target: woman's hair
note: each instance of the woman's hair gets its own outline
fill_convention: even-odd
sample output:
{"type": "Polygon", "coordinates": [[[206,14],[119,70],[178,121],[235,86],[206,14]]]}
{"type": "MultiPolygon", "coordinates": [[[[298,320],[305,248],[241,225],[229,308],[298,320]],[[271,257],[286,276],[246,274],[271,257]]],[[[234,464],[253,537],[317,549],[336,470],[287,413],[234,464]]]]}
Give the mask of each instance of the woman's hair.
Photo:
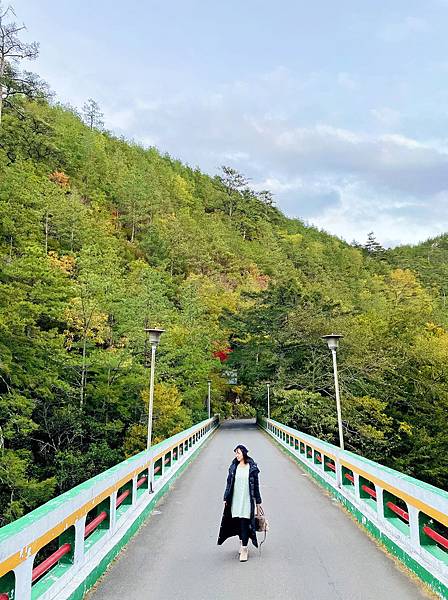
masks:
{"type": "Polygon", "coordinates": [[[245,464],[248,462],[248,458],[249,458],[248,454],[248,450],[244,445],[239,444],[234,448],[234,452],[236,452],[237,449],[240,449],[243,455],[243,460],[245,464]]]}

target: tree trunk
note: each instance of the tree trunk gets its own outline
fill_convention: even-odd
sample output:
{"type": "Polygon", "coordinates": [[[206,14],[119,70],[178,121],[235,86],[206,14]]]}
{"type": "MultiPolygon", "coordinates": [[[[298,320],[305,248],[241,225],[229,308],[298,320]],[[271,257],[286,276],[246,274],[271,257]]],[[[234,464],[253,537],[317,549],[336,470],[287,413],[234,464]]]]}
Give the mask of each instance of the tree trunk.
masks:
{"type": "Polygon", "coordinates": [[[74,240],[74,223],[72,222],[71,232],[70,239],[70,248],[71,252],[73,252],[74,240]]]}
{"type": "Polygon", "coordinates": [[[0,58],[0,126],[1,128],[2,118],[3,98],[3,85],[4,67],[5,63],[4,58],[0,58]]]}
{"type": "Polygon", "coordinates": [[[49,216],[48,211],[46,211],[45,218],[45,255],[49,254],[48,253],[48,242],[49,222],[49,216]]]}
{"type": "Polygon", "coordinates": [[[81,379],[80,402],[80,408],[82,411],[84,400],[84,394],[86,379],[86,335],[85,335],[83,340],[82,363],[81,379]]]}

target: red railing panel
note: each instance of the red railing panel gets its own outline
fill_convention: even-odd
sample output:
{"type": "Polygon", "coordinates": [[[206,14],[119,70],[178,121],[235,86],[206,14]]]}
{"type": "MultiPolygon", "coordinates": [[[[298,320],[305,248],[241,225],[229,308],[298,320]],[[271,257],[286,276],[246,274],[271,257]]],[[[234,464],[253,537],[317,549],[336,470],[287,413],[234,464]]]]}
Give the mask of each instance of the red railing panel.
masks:
{"type": "Polygon", "coordinates": [[[67,543],[63,545],[46,559],[36,567],[32,570],[32,581],[33,583],[44,574],[54,566],[64,555],[68,554],[71,550],[71,544],[67,543]]]}
{"type": "MultiPolygon", "coordinates": [[[[56,564],[60,559],[64,555],[71,551],[71,544],[65,544],[56,551],[36,567],[33,571],[32,580],[33,582],[39,578],[56,564]]],[[[87,538],[108,516],[106,511],[102,511],[99,515],[88,524],[85,528],[84,538],[87,538]]],[[[131,492],[130,490],[126,490],[117,498],[116,507],[119,507],[121,504],[131,492]]],[[[139,487],[147,480],[147,474],[138,480],[137,487],[139,487]]],[[[0,594],[0,600],[8,600],[8,596],[4,594],[4,599],[0,594]]]]}
{"type": "Polygon", "coordinates": [[[366,492],[373,498],[376,500],[377,495],[375,491],[376,490],[374,490],[370,488],[366,485],[362,485],[361,488],[366,492]]]}
{"type": "Polygon", "coordinates": [[[409,522],[409,516],[407,512],[396,505],[392,502],[390,501],[386,503],[387,507],[408,522],[409,522]]]}
{"type": "MultiPolygon", "coordinates": [[[[106,511],[103,511],[94,519],[86,526],[84,536],[85,538],[89,536],[107,517],[106,511]]],[[[130,490],[126,490],[123,494],[120,495],[117,499],[116,507],[118,507],[130,493],[130,490]]],[[[141,487],[148,477],[147,475],[143,475],[137,482],[137,488],[141,487]]]]}
{"type": "Polygon", "coordinates": [[[137,488],[142,487],[140,486],[144,484],[143,483],[148,479],[148,477],[147,475],[143,475],[137,482],[137,488]]]}
{"type": "Polygon", "coordinates": [[[445,549],[448,550],[448,539],[438,533],[427,525],[426,524],[423,528],[424,533],[429,537],[434,540],[439,544],[445,549]]]}
{"type": "Polygon", "coordinates": [[[117,498],[116,504],[116,508],[118,508],[123,502],[131,493],[131,490],[129,489],[127,490],[126,490],[121,494],[117,498]]]}
{"type": "Polygon", "coordinates": [[[107,513],[106,511],[102,511],[99,515],[90,522],[85,528],[84,538],[88,537],[107,517],[107,513]]]}

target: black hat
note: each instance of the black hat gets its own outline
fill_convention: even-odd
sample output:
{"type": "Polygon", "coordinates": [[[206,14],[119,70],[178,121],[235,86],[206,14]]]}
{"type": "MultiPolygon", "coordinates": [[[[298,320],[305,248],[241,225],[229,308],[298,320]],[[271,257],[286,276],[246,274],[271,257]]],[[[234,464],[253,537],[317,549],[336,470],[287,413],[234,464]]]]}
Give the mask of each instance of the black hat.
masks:
{"type": "Polygon", "coordinates": [[[244,445],[240,444],[239,444],[234,448],[234,452],[239,448],[243,453],[243,454],[247,455],[248,454],[248,450],[244,445]]]}

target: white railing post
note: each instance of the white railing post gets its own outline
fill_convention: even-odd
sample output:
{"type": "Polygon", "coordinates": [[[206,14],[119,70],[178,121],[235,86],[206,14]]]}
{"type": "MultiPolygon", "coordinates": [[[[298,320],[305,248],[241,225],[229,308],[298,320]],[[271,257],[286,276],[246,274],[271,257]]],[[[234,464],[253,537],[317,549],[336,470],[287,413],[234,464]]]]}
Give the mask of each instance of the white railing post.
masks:
{"type": "Polygon", "coordinates": [[[410,538],[412,546],[415,550],[420,551],[420,544],[419,521],[419,510],[411,505],[407,504],[409,519],[410,538]]]}
{"type": "Polygon", "coordinates": [[[342,466],[338,459],[337,461],[336,459],[335,464],[336,486],[340,489],[342,489],[342,466]]]}
{"type": "Polygon", "coordinates": [[[154,461],[152,456],[149,468],[149,477],[148,488],[150,494],[151,492],[151,488],[154,493],[155,480],[155,476],[154,472],[155,466],[154,461]]]}
{"type": "Polygon", "coordinates": [[[360,486],[360,480],[359,476],[360,475],[355,472],[353,473],[354,481],[354,490],[356,498],[356,502],[359,504],[361,501],[360,486]]]}
{"type": "Polygon", "coordinates": [[[131,506],[134,507],[137,501],[137,486],[138,474],[137,474],[133,476],[132,481],[132,501],[131,506]]]}
{"type": "Polygon", "coordinates": [[[84,559],[84,551],[85,545],[84,538],[85,532],[86,514],[75,523],[74,551],[73,560],[75,566],[80,566],[84,559]]]}
{"type": "Polygon", "coordinates": [[[110,505],[109,506],[109,528],[111,533],[115,532],[116,526],[117,517],[116,506],[117,494],[117,490],[113,492],[109,498],[110,505]]]}
{"type": "Polygon", "coordinates": [[[325,473],[324,463],[325,461],[325,456],[322,451],[318,454],[320,454],[321,461],[320,463],[318,462],[316,466],[318,466],[324,475],[325,473]]]}
{"type": "Polygon", "coordinates": [[[35,555],[29,557],[14,569],[15,577],[15,593],[14,597],[18,600],[31,600],[32,590],[32,576],[33,564],[35,555]]]}
{"type": "Polygon", "coordinates": [[[376,485],[375,484],[377,507],[377,516],[379,521],[383,524],[385,524],[386,520],[384,516],[384,507],[383,494],[383,490],[380,486],[376,485]]]}

